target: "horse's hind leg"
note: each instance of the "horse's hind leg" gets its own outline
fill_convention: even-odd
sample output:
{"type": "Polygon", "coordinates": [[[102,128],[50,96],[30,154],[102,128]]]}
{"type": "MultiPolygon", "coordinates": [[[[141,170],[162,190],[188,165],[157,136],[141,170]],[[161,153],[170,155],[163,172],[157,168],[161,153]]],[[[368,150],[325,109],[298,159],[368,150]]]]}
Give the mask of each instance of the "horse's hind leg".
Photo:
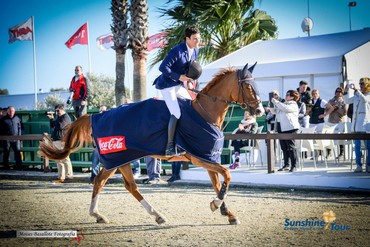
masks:
{"type": "Polygon", "coordinates": [[[166,219],[152,207],[152,205],[144,199],[139,190],[135,181],[130,165],[125,165],[119,168],[119,169],[122,174],[124,181],[125,187],[142,205],[145,208],[149,214],[155,216],[155,221],[159,224],[165,223],[166,219]]]}
{"type": "MultiPolygon", "coordinates": [[[[222,215],[227,216],[228,218],[229,223],[233,225],[240,224],[240,222],[237,218],[227,207],[224,201],[222,201],[222,203],[220,207],[220,211],[222,215]]],[[[208,170],[208,173],[212,183],[214,190],[220,199],[220,190],[223,189],[221,185],[218,173],[208,170]]],[[[215,201],[212,201],[211,204],[211,210],[214,211],[217,209],[216,204],[215,206],[215,201]]],[[[221,192],[222,193],[224,193],[224,196],[221,195],[222,199],[223,200],[226,194],[226,192],[221,192]]]]}
{"type": "Polygon", "coordinates": [[[93,190],[92,199],[90,207],[90,215],[96,218],[97,219],[97,223],[109,223],[109,221],[104,215],[100,214],[98,208],[99,194],[109,178],[115,173],[117,169],[112,170],[108,171],[103,168],[95,178],[94,181],[94,186],[93,190]]]}

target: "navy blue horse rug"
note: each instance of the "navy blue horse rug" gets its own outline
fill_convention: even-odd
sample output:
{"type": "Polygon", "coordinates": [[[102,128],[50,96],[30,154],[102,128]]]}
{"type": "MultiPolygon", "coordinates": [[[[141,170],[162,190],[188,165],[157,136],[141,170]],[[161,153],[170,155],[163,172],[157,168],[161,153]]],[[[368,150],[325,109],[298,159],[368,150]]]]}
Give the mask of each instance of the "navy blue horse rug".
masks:
{"type": "MultiPolygon", "coordinates": [[[[148,99],[140,102],[124,105],[99,114],[92,114],[91,119],[93,137],[98,147],[102,162],[106,170],[113,169],[138,159],[151,155],[159,155],[164,156],[167,142],[168,130],[168,125],[170,114],[163,100],[148,99]]],[[[191,101],[179,99],[179,103],[181,111],[181,116],[178,122],[175,137],[175,141],[178,146],[193,156],[210,163],[220,163],[224,137],[223,133],[216,127],[208,123],[195,111],[191,105],[191,101]]]]}

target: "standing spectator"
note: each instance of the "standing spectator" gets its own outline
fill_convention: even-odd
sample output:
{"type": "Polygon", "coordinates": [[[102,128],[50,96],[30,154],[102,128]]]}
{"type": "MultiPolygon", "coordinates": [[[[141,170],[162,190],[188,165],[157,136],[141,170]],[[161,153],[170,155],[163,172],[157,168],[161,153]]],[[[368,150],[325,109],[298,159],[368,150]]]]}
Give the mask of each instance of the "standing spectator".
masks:
{"type": "MultiPolygon", "coordinates": [[[[22,133],[22,125],[21,121],[19,117],[15,115],[15,109],[12,105],[7,108],[7,115],[1,118],[0,129],[1,135],[20,136],[22,133]]],[[[15,141],[3,141],[2,145],[3,149],[3,161],[4,169],[9,169],[9,161],[10,149],[13,149],[15,161],[15,169],[22,169],[22,160],[20,152],[20,139],[15,141]]]]}
{"type": "MultiPolygon", "coordinates": [[[[244,115],[244,119],[242,119],[240,125],[239,123],[238,129],[235,134],[238,134],[245,133],[256,134],[258,130],[258,124],[257,124],[255,116],[251,115],[248,111],[245,111],[244,115]]],[[[235,158],[233,163],[228,167],[231,169],[235,169],[240,166],[240,148],[242,147],[249,146],[253,146],[255,145],[254,140],[250,140],[249,139],[245,140],[233,140],[231,145],[234,147],[234,154],[235,158]]],[[[254,153],[252,157],[257,157],[254,153]]]]}
{"type": "MultiPolygon", "coordinates": [[[[335,89],[335,96],[327,102],[333,106],[333,110],[329,115],[328,121],[328,125],[337,125],[336,129],[343,129],[344,131],[344,123],[347,112],[347,108],[343,98],[343,88],[339,87],[335,89]]],[[[344,146],[343,144],[339,144],[339,148],[340,150],[338,159],[343,157],[344,151],[344,146]]]]}
{"type": "Polygon", "coordinates": [[[298,118],[300,125],[303,128],[308,128],[309,125],[307,120],[309,120],[306,117],[306,104],[304,102],[298,101],[297,104],[299,109],[299,113],[298,118]]]}
{"type": "Polygon", "coordinates": [[[163,73],[155,81],[156,88],[159,89],[171,114],[168,126],[168,139],[165,152],[165,156],[169,157],[177,154],[175,147],[174,138],[177,122],[181,115],[180,107],[177,100],[177,96],[191,100],[191,97],[187,91],[183,86],[183,84],[190,89],[194,88],[191,80],[196,79],[200,76],[200,69],[195,69],[197,75],[190,77],[189,68],[193,61],[197,59],[198,55],[198,49],[200,41],[200,34],[199,29],[194,26],[192,26],[185,29],[185,42],[182,43],[172,48],[158,69],[163,73]]]}
{"type": "Polygon", "coordinates": [[[84,76],[82,68],[79,64],[75,68],[75,75],[72,79],[70,85],[69,90],[71,93],[69,99],[67,100],[67,104],[71,104],[71,102],[75,112],[75,114],[74,112],[76,118],[78,118],[83,115],[86,114],[87,110],[87,101],[86,101],[89,95],[89,82],[88,78],[84,76]]]}
{"type": "MultiPolygon", "coordinates": [[[[351,128],[351,132],[358,133],[370,133],[370,78],[365,77],[360,79],[359,84],[361,89],[357,89],[354,84],[350,84],[346,86],[344,94],[344,101],[348,104],[353,103],[353,116],[351,128]],[[350,98],[348,94],[349,88],[354,90],[354,95],[350,98]]],[[[356,161],[357,167],[354,172],[362,172],[362,164],[361,160],[362,156],[361,147],[361,140],[354,140],[355,147],[356,161]]],[[[366,171],[370,173],[370,141],[365,140],[365,146],[367,150],[366,165],[366,171]]]]}
{"type": "Polygon", "coordinates": [[[316,132],[321,133],[324,126],[324,122],[325,122],[324,118],[331,113],[334,109],[332,105],[330,104],[325,100],[320,98],[319,95],[319,90],[317,89],[313,89],[311,93],[312,95],[312,107],[310,107],[309,111],[310,115],[309,126],[310,128],[316,126],[316,132]]]}
{"type": "Polygon", "coordinates": [[[161,160],[159,159],[154,158],[150,157],[145,157],[144,159],[146,163],[147,167],[148,181],[149,184],[167,184],[167,182],[162,180],[161,179],[161,174],[160,176],[161,170],[161,160]]]}
{"type": "Polygon", "coordinates": [[[304,116],[300,116],[299,121],[302,127],[306,128],[309,127],[309,119],[310,117],[307,113],[307,106],[308,106],[312,104],[311,90],[309,86],[308,85],[307,81],[303,80],[302,79],[299,83],[299,88],[297,88],[298,93],[299,91],[300,97],[299,102],[298,101],[298,106],[299,108],[304,107],[300,103],[304,103],[306,111],[304,116]]]}
{"type": "MultiPolygon", "coordinates": [[[[273,103],[275,107],[270,109],[276,113],[276,129],[278,133],[296,133],[300,126],[298,119],[299,111],[298,107],[297,102],[300,96],[298,92],[294,90],[289,90],[286,94],[285,98],[285,102],[283,103],[275,99],[272,99],[272,103],[273,103]]],[[[291,167],[289,171],[290,172],[296,171],[296,164],[297,160],[296,149],[294,140],[279,140],[280,142],[281,149],[283,153],[284,162],[284,166],[277,171],[283,171],[289,169],[289,158],[291,167]]]]}
{"type": "Polygon", "coordinates": [[[276,116],[270,110],[271,105],[273,108],[273,105],[271,101],[272,98],[274,98],[279,101],[283,101],[282,100],[278,91],[277,90],[273,90],[270,94],[271,95],[268,104],[266,109],[265,107],[266,114],[267,112],[266,117],[267,122],[270,126],[270,129],[268,130],[272,131],[274,130],[275,120],[276,116]]]}
{"type": "MultiPolygon", "coordinates": [[[[50,120],[50,126],[53,130],[52,137],[53,143],[56,147],[61,149],[64,144],[62,141],[63,138],[67,129],[71,123],[71,120],[69,116],[66,112],[63,104],[59,104],[55,106],[55,112],[57,116],[55,120],[53,115],[55,114],[51,113],[47,115],[50,120]]],[[[51,182],[59,183],[63,183],[67,180],[73,179],[73,171],[70,159],[68,156],[66,159],[60,160],[56,160],[58,172],[58,178],[51,182]]]]}
{"type": "Polygon", "coordinates": [[[176,162],[172,162],[172,176],[166,181],[170,183],[171,182],[178,181],[176,180],[181,180],[180,174],[181,166],[182,166],[182,162],[178,161],[176,162]]]}

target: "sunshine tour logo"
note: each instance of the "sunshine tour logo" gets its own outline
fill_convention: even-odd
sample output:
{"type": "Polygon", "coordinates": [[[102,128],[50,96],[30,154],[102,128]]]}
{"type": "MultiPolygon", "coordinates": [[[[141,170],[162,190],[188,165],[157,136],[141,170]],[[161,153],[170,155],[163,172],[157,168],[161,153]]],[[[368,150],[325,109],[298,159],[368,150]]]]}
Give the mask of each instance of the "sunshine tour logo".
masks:
{"type": "Polygon", "coordinates": [[[307,218],[304,220],[300,220],[296,221],[296,220],[285,219],[284,224],[284,230],[324,230],[341,231],[345,231],[350,229],[349,225],[342,225],[335,222],[336,217],[335,213],[331,210],[327,211],[326,210],[323,214],[322,220],[320,220],[316,218],[307,218]]]}

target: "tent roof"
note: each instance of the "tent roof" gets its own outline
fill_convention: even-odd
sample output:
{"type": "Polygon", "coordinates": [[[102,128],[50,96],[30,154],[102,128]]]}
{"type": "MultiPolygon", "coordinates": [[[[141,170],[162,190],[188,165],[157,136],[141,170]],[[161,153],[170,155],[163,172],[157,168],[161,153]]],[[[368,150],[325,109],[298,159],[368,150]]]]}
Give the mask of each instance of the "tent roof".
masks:
{"type": "Polygon", "coordinates": [[[368,28],[362,30],[347,32],[315,36],[275,40],[257,41],[238,50],[203,67],[203,73],[199,80],[201,82],[209,81],[212,77],[219,69],[231,66],[235,68],[241,68],[247,63],[253,64],[257,61],[258,62],[253,74],[255,78],[281,76],[328,73],[339,73],[342,69],[342,57],[347,53],[370,41],[370,29],[368,28]]]}

